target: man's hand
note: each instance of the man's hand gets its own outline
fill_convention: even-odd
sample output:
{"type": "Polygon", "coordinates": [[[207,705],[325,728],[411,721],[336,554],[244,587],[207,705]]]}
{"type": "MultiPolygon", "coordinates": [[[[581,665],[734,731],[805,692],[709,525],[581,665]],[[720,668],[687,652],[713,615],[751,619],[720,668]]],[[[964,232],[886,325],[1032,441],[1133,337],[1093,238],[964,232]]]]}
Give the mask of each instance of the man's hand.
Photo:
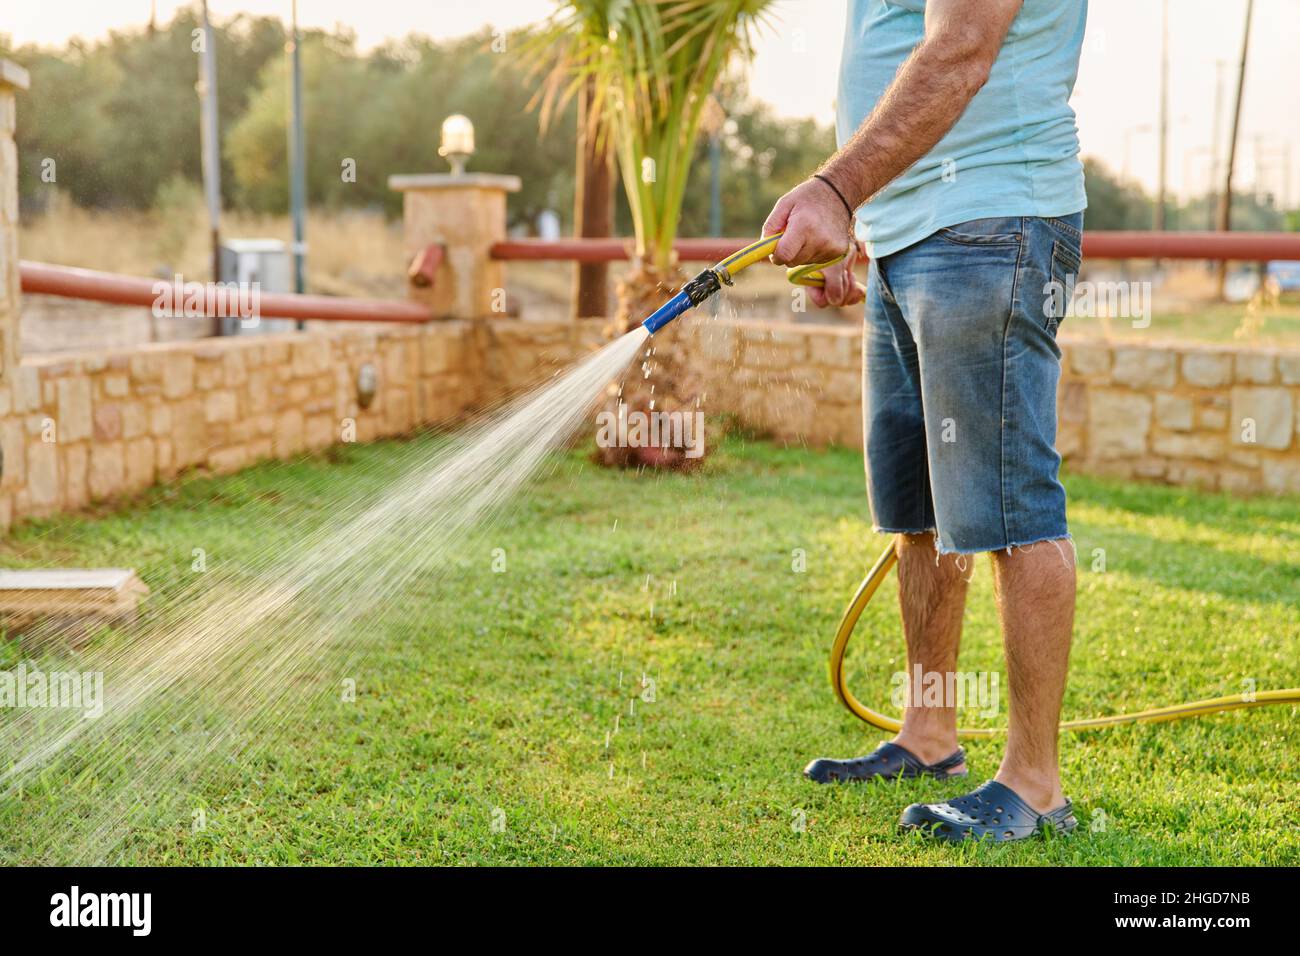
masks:
{"type": "Polygon", "coordinates": [[[811,287],[808,294],[816,305],[822,308],[847,306],[857,304],[865,301],[865,290],[858,283],[853,273],[853,268],[860,255],[864,254],[858,242],[852,242],[849,247],[849,251],[843,260],[822,270],[825,280],[824,288],[811,287]]]}
{"type": "Polygon", "coordinates": [[[793,189],[778,200],[763,226],[762,235],[784,232],[771,257],[774,264],[791,266],[827,261],[844,254],[850,244],[851,220],[844,204],[828,184],[817,179],[809,179],[793,189]]]}

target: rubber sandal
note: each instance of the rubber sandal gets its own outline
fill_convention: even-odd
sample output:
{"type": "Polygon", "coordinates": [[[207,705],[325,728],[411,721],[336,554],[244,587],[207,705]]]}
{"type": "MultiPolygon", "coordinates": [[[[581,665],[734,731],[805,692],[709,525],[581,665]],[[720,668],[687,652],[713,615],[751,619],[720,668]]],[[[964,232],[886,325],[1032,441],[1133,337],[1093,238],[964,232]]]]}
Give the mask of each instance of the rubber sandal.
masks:
{"type": "Polygon", "coordinates": [[[817,783],[858,782],[874,779],[893,780],[929,776],[939,780],[966,776],[967,771],[952,772],[952,768],[964,763],[966,755],[964,749],[959,747],[953,754],[934,764],[926,764],[908,750],[892,742],[885,742],[869,755],[845,760],[818,758],[809,763],[803,771],[804,776],[817,783]]]}
{"type": "Polygon", "coordinates": [[[951,842],[986,839],[995,842],[1010,842],[1025,839],[1049,830],[1058,833],[1069,833],[1077,827],[1077,821],[1072,812],[1072,803],[1067,799],[1063,807],[1041,815],[1009,788],[991,779],[970,793],[940,804],[913,804],[905,809],[900,820],[900,828],[907,831],[917,830],[935,838],[951,842]]]}

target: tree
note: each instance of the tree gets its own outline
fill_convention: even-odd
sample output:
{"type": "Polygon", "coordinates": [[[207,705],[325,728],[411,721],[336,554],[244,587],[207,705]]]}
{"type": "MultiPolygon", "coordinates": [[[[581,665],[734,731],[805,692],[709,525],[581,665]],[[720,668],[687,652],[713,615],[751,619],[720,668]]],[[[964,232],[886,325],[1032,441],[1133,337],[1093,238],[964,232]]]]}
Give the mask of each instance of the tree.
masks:
{"type": "Polygon", "coordinates": [[[618,320],[624,325],[639,320],[679,275],[673,252],[704,106],[733,57],[752,54],[752,37],[774,0],[675,0],[671,2],[611,3],[600,0],[577,0],[565,4],[529,39],[524,57],[544,76],[540,99],[543,123],[557,106],[566,103],[591,79],[595,97],[590,107],[600,117],[603,132],[611,138],[633,227],[637,261],[621,289],[618,320]]]}
{"type": "MultiPolygon", "coordinates": [[[[574,0],[565,4],[533,35],[525,49],[525,58],[543,78],[539,98],[544,125],[557,106],[568,103],[580,89],[592,92],[588,107],[598,123],[598,133],[611,141],[635,238],[635,257],[630,271],[619,284],[617,314],[606,330],[611,335],[627,331],[659,305],[684,278],[673,253],[704,111],[732,58],[752,53],[752,37],[773,0],[656,0],[638,3],[574,0]]],[[[704,386],[673,353],[677,328],[660,333],[668,346],[657,354],[645,376],[636,376],[607,400],[605,411],[614,415],[691,414],[699,407],[704,386]]],[[[600,448],[598,458],[606,464],[622,466],[687,467],[695,462],[680,445],[648,448],[600,448]]]]}

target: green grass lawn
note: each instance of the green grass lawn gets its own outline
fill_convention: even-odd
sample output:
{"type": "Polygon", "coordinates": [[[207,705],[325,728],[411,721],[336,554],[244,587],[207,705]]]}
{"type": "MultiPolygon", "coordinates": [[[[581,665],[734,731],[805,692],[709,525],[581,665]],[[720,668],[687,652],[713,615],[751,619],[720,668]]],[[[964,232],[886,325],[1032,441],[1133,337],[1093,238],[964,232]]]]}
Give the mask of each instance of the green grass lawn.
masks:
{"type": "MultiPolygon", "coordinates": [[[[143,830],[123,846],[127,863],[734,864],[1296,864],[1300,859],[1300,731],[1296,708],[1281,707],[1072,736],[1063,741],[1064,771],[1082,826],[1069,838],[1009,847],[932,846],[894,830],[904,805],[961,793],[962,782],[817,788],[799,775],[810,756],[864,753],[881,737],[838,707],[826,682],[825,655],[843,603],[886,539],[871,533],[858,452],[812,452],[732,439],[695,475],[650,476],[604,471],[572,452],[464,549],[437,588],[411,585],[368,622],[370,653],[359,670],[357,702],[333,704],[281,734],[270,752],[222,770],[192,797],[207,813],[207,829],[193,834],[187,819],[143,830]],[[653,681],[653,702],[642,700],[642,675],[653,681]],[[494,549],[504,550],[505,572],[493,570],[494,549]],[[806,571],[794,571],[797,548],[806,556],[806,571]]],[[[1243,500],[1073,476],[1067,479],[1082,576],[1067,715],[1092,715],[1210,696],[1300,684],[1300,500],[1243,500]]],[[[437,439],[425,436],[159,489],[125,510],[22,527],[0,546],[0,562],[11,565],[134,566],[162,600],[183,585],[195,546],[234,563],[272,540],[288,548],[301,527],[328,520],[331,504],[376,491],[437,439]]],[[[889,677],[903,665],[892,583],[865,615],[850,661],[852,686],[864,701],[889,710],[889,677]]],[[[963,669],[1002,671],[986,558],[977,563],[963,645],[963,669]]],[[[40,790],[0,801],[0,833],[43,811],[40,790]]],[[[974,783],[993,774],[1001,751],[995,742],[968,743],[974,783]]],[[[1005,723],[1005,678],[1000,714],[967,722],[1005,723]]]]}

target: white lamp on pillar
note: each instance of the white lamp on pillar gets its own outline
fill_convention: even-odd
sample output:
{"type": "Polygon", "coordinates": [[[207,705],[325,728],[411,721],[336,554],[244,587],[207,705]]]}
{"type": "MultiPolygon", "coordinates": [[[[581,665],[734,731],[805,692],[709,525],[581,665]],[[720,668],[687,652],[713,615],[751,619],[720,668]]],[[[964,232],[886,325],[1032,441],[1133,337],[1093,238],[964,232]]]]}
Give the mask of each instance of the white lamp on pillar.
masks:
{"type": "Polygon", "coordinates": [[[465,171],[466,160],[474,153],[474,128],[469,118],[461,114],[452,114],[443,121],[441,128],[441,143],[438,153],[448,161],[454,175],[462,175],[465,171]]]}

